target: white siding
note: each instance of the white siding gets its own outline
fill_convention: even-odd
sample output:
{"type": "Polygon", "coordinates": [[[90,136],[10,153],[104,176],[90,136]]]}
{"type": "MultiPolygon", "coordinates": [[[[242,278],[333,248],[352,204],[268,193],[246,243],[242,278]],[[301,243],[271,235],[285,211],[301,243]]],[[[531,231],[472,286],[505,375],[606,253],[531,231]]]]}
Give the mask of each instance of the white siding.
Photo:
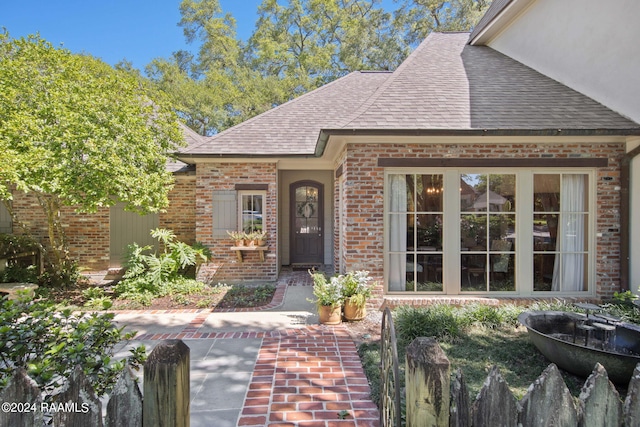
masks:
{"type": "Polygon", "coordinates": [[[488,43],[491,47],[560,82],[598,101],[615,111],[640,123],[640,0],[537,0],[509,26],[488,43]]]}

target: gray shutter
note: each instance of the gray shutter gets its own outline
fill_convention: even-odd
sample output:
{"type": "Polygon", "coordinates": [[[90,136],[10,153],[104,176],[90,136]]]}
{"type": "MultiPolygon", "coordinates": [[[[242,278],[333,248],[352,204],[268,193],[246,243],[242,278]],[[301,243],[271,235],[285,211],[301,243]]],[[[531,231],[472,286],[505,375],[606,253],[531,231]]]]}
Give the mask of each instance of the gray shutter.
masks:
{"type": "Polygon", "coordinates": [[[213,237],[228,237],[227,230],[237,230],[237,192],[232,190],[217,190],[213,192],[213,222],[212,220],[213,237]]]}

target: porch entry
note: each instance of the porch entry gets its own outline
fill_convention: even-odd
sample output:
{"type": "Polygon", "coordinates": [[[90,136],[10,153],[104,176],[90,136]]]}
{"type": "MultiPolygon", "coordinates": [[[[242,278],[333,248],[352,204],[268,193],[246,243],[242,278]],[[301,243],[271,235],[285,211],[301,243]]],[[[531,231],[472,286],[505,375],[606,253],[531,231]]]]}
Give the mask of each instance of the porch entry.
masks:
{"type": "Polygon", "coordinates": [[[295,264],[323,264],[324,260],[323,235],[322,227],[324,223],[323,212],[324,214],[323,199],[324,185],[315,181],[306,180],[294,182],[290,186],[290,214],[291,234],[290,263],[295,264]]]}

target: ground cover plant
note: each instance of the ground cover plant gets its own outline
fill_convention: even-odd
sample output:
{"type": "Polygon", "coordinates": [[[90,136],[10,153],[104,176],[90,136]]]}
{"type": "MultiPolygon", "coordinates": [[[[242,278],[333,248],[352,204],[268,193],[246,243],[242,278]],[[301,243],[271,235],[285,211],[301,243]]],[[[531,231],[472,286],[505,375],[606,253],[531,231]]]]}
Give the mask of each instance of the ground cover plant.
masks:
{"type": "MultiPolygon", "coordinates": [[[[131,339],[135,333],[125,333],[112,322],[114,314],[89,314],[74,312],[68,309],[59,310],[54,302],[45,300],[35,300],[25,297],[17,300],[0,299],[0,389],[5,387],[13,373],[19,368],[24,368],[44,393],[45,400],[57,393],[65,378],[69,377],[76,366],[80,366],[94,388],[96,395],[101,396],[110,390],[115,383],[118,375],[125,367],[126,360],[112,361],[114,346],[123,340],[131,339]]],[[[146,356],[144,346],[134,348],[128,360],[130,366],[137,368],[143,363],[146,356]]]]}
{"type": "MultiPolygon", "coordinates": [[[[472,400],[478,394],[492,366],[497,365],[516,398],[522,398],[529,387],[550,363],[530,342],[525,328],[519,325],[517,318],[522,311],[533,310],[581,311],[572,305],[560,302],[547,303],[537,303],[528,307],[509,305],[496,306],[472,305],[457,307],[443,304],[426,307],[400,307],[393,312],[398,344],[401,384],[404,388],[405,347],[417,337],[423,336],[436,338],[450,361],[452,372],[462,368],[472,400]]],[[[360,344],[358,351],[371,387],[374,402],[380,402],[380,344],[376,341],[360,344]]],[[[640,309],[621,299],[630,299],[623,296],[603,306],[607,312],[628,321],[637,322],[640,317],[640,309]]],[[[572,394],[577,397],[585,380],[562,371],[564,380],[572,394]]],[[[624,397],[625,390],[618,389],[624,397]]]]}

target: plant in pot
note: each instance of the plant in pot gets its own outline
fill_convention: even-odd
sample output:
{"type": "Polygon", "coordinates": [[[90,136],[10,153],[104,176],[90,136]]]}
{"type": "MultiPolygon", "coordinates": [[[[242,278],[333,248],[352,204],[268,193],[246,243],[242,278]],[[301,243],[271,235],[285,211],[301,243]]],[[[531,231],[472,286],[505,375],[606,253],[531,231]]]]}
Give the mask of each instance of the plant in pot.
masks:
{"type": "Polygon", "coordinates": [[[239,247],[241,247],[245,245],[246,234],[244,232],[236,231],[231,231],[227,230],[227,233],[230,237],[233,242],[234,246],[239,247]]]}
{"type": "Polygon", "coordinates": [[[349,272],[345,275],[337,276],[342,283],[342,295],[344,299],[344,318],[348,321],[362,320],[366,315],[366,300],[372,296],[372,290],[374,285],[368,271],[357,271],[353,272],[349,272]]]}
{"type": "Polygon", "coordinates": [[[265,246],[266,244],[266,239],[267,233],[265,232],[256,231],[254,234],[254,242],[256,246],[265,246]]]}
{"type": "Polygon", "coordinates": [[[310,301],[315,303],[317,307],[319,316],[319,320],[321,324],[335,325],[341,323],[342,305],[343,300],[342,291],[342,284],[338,278],[333,276],[329,281],[323,273],[309,271],[314,283],[313,290],[314,299],[310,301]]]}

